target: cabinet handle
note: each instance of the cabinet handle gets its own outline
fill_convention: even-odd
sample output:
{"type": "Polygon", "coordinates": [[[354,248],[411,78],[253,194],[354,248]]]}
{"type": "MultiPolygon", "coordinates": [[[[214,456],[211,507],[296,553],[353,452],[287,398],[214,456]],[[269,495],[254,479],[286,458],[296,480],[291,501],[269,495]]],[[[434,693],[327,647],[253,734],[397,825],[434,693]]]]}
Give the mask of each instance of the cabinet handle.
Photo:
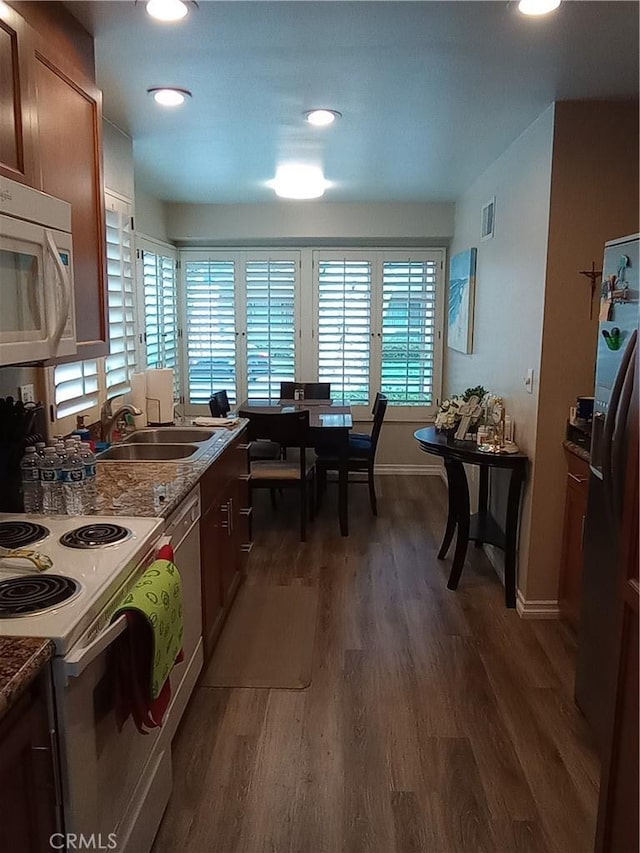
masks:
{"type": "Polygon", "coordinates": [[[581,551],[584,550],[584,541],[585,525],[586,515],[582,514],[581,531],[581,551]]]}
{"type": "Polygon", "coordinates": [[[581,477],[572,473],[569,473],[568,475],[570,479],[577,483],[583,483],[588,482],[588,478],[585,477],[581,477]]]}
{"type": "Polygon", "coordinates": [[[233,534],[233,500],[234,499],[230,498],[228,503],[229,509],[229,536],[231,537],[233,534]]]}
{"type": "Polygon", "coordinates": [[[251,543],[243,543],[241,546],[241,552],[249,554],[252,550],[254,543],[250,542],[251,543]]]}
{"type": "Polygon", "coordinates": [[[243,444],[239,444],[236,446],[238,450],[246,451],[250,449],[250,444],[248,443],[241,443],[243,444]]]}
{"type": "Polygon", "coordinates": [[[248,472],[247,474],[243,474],[238,476],[239,481],[248,482],[251,480],[251,476],[248,472]]]}
{"type": "Polygon", "coordinates": [[[241,508],[238,513],[242,516],[249,517],[252,515],[252,511],[253,511],[252,507],[247,507],[249,508],[241,508]]]}

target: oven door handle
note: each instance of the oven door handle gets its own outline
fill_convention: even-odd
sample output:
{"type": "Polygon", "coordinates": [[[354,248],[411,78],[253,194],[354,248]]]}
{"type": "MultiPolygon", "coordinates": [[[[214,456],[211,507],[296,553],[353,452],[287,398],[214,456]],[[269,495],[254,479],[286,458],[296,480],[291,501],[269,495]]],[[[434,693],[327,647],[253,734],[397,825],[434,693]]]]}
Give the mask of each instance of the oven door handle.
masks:
{"type": "Polygon", "coordinates": [[[70,652],[64,659],[64,668],[66,677],[79,677],[88,666],[101,654],[105,651],[112,642],[127,629],[127,618],[124,614],[103,631],[90,643],[79,650],[70,652]]]}

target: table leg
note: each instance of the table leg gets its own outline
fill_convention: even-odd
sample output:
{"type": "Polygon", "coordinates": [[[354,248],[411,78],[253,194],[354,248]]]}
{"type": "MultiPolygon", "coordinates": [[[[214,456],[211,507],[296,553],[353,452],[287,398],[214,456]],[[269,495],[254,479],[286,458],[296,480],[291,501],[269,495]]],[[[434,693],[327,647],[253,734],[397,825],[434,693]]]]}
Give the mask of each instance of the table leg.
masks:
{"type": "Polygon", "coordinates": [[[522,466],[517,466],[511,469],[505,527],[505,601],[507,608],[516,608],[517,539],[521,493],[524,472],[522,466]]]}
{"type": "Polygon", "coordinates": [[[437,555],[437,559],[444,559],[446,556],[453,538],[456,526],[457,519],[456,510],[456,478],[453,469],[453,465],[458,463],[453,463],[449,460],[445,458],[444,463],[447,476],[448,490],[448,514],[446,528],[443,540],[439,551],[437,555]]]}
{"type": "MultiPolygon", "coordinates": [[[[489,468],[481,464],[479,472],[478,512],[482,516],[486,515],[488,503],[488,492],[489,468]]],[[[480,540],[475,540],[475,548],[480,549],[484,543],[480,540]]]]}
{"type": "Polygon", "coordinates": [[[339,495],[339,519],[341,535],[348,536],[348,456],[349,449],[348,433],[344,432],[340,437],[339,446],[339,481],[338,485],[339,495]]]}
{"type": "Polygon", "coordinates": [[[465,561],[469,537],[470,510],[468,484],[463,464],[455,461],[451,465],[456,485],[455,489],[456,503],[455,509],[457,520],[457,532],[455,552],[447,587],[452,590],[457,589],[465,561]]]}

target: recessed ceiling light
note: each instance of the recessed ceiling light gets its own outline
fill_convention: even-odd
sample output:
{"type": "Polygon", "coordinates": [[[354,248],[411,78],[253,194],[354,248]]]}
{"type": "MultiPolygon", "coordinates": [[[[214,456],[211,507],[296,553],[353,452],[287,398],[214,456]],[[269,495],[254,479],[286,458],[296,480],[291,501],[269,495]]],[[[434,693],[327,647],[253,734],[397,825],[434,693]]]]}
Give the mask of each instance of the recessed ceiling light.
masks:
{"type": "Polygon", "coordinates": [[[341,113],[335,110],[323,108],[306,111],[304,114],[307,122],[315,126],[327,126],[333,123],[337,118],[341,118],[341,113]]]}
{"type": "Polygon", "coordinates": [[[519,0],[518,8],[521,13],[528,16],[540,16],[545,15],[553,11],[559,7],[561,3],[561,0],[519,0]]]}
{"type": "Polygon", "coordinates": [[[279,197],[298,200],[318,198],[323,195],[328,183],[325,179],[322,171],[319,167],[299,164],[288,164],[277,167],[276,178],[268,183],[275,191],[279,197]]]}
{"type": "Polygon", "coordinates": [[[173,107],[183,104],[187,97],[192,97],[192,93],[188,90],[174,87],[153,87],[146,90],[152,95],[155,101],[162,106],[173,107]]]}
{"type": "Polygon", "coordinates": [[[147,13],[152,17],[158,20],[168,22],[180,20],[185,17],[188,13],[187,5],[181,0],[148,0],[146,7],[147,13]]]}

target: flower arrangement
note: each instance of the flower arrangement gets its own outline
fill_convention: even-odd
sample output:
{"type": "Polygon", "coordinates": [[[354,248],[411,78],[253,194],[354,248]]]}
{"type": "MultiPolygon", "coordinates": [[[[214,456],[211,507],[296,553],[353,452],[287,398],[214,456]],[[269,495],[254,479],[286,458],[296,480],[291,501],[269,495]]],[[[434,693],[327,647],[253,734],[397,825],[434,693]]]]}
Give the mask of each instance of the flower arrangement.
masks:
{"type": "Polygon", "coordinates": [[[487,420],[490,413],[504,405],[502,398],[488,391],[482,386],[477,386],[473,388],[467,388],[462,395],[455,395],[441,402],[435,420],[435,426],[438,431],[449,432],[454,432],[464,415],[469,415],[471,419],[471,425],[475,430],[482,420],[487,420]],[[469,403],[474,397],[477,401],[477,405],[470,410],[469,403]]]}

